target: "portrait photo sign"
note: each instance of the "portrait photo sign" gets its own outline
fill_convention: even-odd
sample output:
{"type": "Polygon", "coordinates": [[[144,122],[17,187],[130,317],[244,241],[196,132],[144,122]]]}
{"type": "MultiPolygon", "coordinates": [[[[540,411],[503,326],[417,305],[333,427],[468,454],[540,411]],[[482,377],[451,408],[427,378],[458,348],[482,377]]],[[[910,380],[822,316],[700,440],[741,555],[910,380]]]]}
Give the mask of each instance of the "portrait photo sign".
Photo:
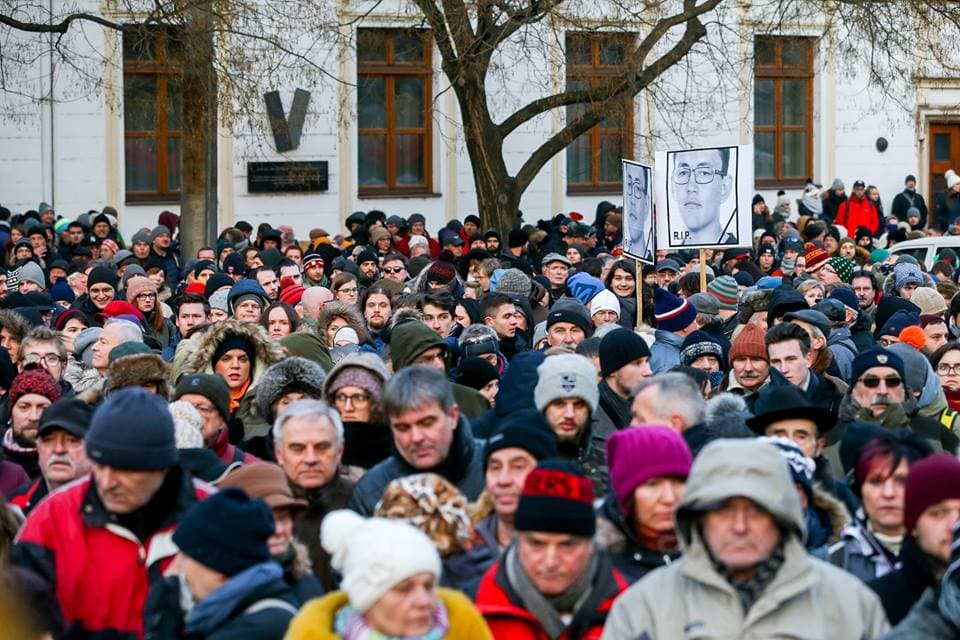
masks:
{"type": "Polygon", "coordinates": [[[653,167],[622,159],[623,187],[623,214],[622,225],[623,237],[622,246],[625,254],[646,264],[653,264],[655,255],[653,201],[653,167]]]}
{"type": "Polygon", "coordinates": [[[716,147],[661,151],[656,153],[655,189],[656,209],[656,243],[658,249],[718,248],[748,246],[752,244],[751,201],[753,194],[753,148],[748,145],[716,147]]]}

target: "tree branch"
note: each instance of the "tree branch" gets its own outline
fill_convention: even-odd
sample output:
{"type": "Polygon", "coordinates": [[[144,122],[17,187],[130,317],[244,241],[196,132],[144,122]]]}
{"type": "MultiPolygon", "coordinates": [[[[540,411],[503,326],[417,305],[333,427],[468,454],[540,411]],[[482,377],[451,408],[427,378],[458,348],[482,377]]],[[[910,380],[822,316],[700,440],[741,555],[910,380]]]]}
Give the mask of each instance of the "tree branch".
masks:
{"type": "Polygon", "coordinates": [[[22,22],[10,16],[0,14],[0,24],[5,25],[19,31],[34,33],[57,33],[62,34],[66,33],[73,22],[86,21],[98,24],[104,27],[120,31],[124,28],[123,24],[111,21],[97,15],[86,13],[75,13],[66,16],[60,22],[50,23],[22,22]]]}

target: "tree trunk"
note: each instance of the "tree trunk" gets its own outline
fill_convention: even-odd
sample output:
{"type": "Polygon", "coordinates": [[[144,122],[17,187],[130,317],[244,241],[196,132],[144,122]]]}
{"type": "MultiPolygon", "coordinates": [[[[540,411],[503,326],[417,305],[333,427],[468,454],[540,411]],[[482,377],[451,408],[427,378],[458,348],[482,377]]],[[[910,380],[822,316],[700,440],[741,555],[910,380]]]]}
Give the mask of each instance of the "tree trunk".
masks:
{"type": "Polygon", "coordinates": [[[184,260],[194,257],[200,247],[213,245],[217,230],[217,90],[216,75],[213,64],[213,40],[211,15],[207,5],[200,3],[188,10],[191,14],[184,31],[186,57],[183,68],[183,124],[182,137],[180,249],[184,260]]]}

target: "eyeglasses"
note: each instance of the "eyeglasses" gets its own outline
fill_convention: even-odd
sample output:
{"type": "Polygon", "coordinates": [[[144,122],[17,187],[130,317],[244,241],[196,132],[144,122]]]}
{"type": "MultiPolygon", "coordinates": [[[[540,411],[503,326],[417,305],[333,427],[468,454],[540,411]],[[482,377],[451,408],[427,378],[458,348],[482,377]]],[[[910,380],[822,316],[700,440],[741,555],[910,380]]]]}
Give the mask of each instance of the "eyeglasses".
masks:
{"type": "Polygon", "coordinates": [[[899,388],[904,380],[898,376],[887,376],[882,378],[878,376],[868,376],[861,377],[859,381],[867,388],[872,389],[878,388],[882,380],[885,383],[887,388],[899,388]]]}
{"type": "Polygon", "coordinates": [[[154,299],[158,298],[156,293],[141,293],[136,296],[137,301],[138,300],[143,300],[154,299]]]}
{"type": "Polygon", "coordinates": [[[388,274],[394,274],[394,273],[398,274],[405,270],[405,267],[400,266],[396,267],[385,267],[382,269],[383,273],[388,274]]]}
{"type": "Polygon", "coordinates": [[[355,294],[358,292],[358,288],[354,287],[352,288],[340,288],[337,293],[350,294],[355,294]]]}
{"type": "Polygon", "coordinates": [[[37,355],[39,354],[26,354],[23,359],[25,365],[34,364],[42,364],[43,367],[47,367],[61,364],[64,360],[55,354],[37,355]]]}
{"type": "Polygon", "coordinates": [[[696,184],[702,185],[709,184],[714,180],[714,176],[719,175],[724,175],[721,171],[708,167],[697,167],[693,169],[686,167],[682,167],[675,170],[673,176],[674,182],[681,185],[685,185],[689,183],[692,173],[696,184]]]}
{"type": "Polygon", "coordinates": [[[956,375],[960,374],[960,363],[953,365],[946,363],[940,363],[937,367],[937,373],[941,375],[956,375]]]}
{"type": "Polygon", "coordinates": [[[370,401],[370,396],[364,393],[358,394],[351,394],[339,393],[334,395],[334,401],[336,405],[345,405],[349,402],[355,406],[366,406],[370,401]]]}

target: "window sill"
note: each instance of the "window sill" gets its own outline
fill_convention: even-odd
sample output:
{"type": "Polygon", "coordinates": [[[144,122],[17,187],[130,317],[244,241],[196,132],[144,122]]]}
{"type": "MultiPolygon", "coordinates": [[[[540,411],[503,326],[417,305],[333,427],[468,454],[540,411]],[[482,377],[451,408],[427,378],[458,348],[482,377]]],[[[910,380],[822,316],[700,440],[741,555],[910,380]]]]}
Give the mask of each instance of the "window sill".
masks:
{"type": "Polygon", "coordinates": [[[622,186],[618,185],[604,186],[572,186],[568,185],[566,191],[566,195],[570,196],[585,195],[622,195],[623,191],[622,186]]]}
{"type": "Polygon", "coordinates": [[[125,195],[125,205],[152,204],[164,204],[177,205],[181,203],[180,194],[131,194],[129,193],[125,195]]]}
{"type": "Polygon", "coordinates": [[[755,190],[790,189],[802,189],[806,184],[806,179],[755,179],[754,185],[755,190]]]}
{"type": "Polygon", "coordinates": [[[358,198],[363,199],[377,199],[400,198],[437,198],[442,197],[442,194],[427,190],[383,190],[381,191],[362,191],[358,192],[358,198]]]}

